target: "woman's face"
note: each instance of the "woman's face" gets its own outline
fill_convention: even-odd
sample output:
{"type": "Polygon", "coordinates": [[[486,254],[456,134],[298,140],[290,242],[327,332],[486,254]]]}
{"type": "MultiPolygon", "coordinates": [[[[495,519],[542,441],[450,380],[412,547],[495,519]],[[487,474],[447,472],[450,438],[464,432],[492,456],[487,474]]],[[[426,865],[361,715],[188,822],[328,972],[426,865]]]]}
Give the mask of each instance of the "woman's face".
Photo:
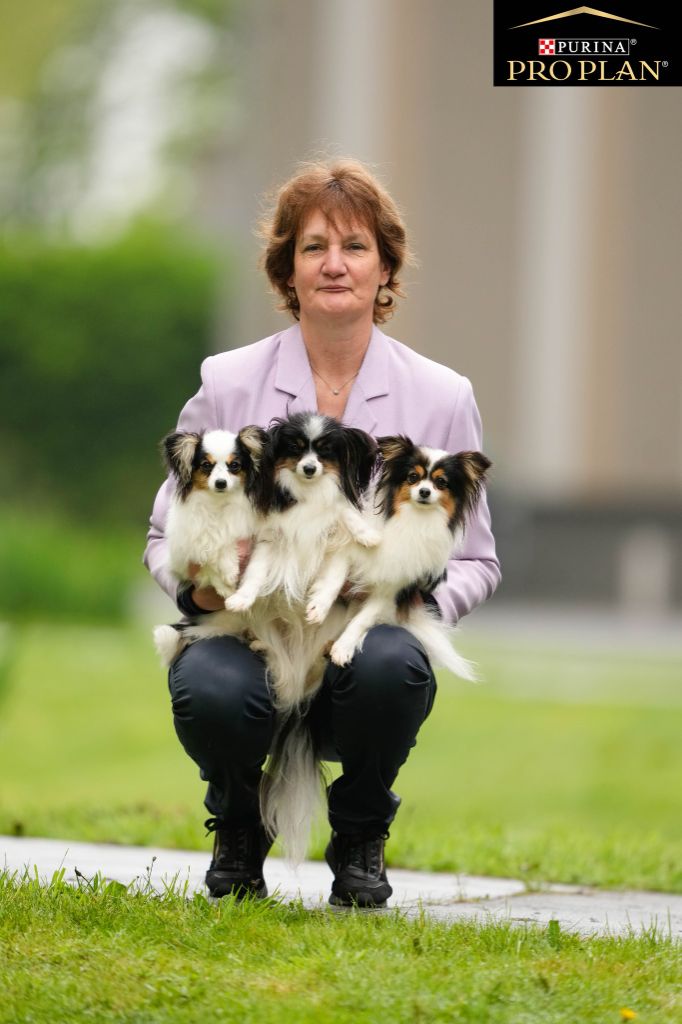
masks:
{"type": "Polygon", "coordinates": [[[338,221],[336,228],[320,210],[314,210],[304,223],[296,242],[293,273],[287,284],[295,288],[300,306],[301,319],[351,322],[367,318],[372,322],[375,301],[379,288],[387,283],[390,271],[382,265],[374,235],[363,223],[338,221]]]}

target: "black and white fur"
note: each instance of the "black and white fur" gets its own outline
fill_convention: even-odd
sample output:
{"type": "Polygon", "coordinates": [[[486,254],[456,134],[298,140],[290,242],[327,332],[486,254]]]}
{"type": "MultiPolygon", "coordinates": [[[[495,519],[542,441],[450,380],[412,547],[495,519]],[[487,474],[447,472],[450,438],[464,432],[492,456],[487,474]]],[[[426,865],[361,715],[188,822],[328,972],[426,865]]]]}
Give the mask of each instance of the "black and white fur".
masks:
{"type": "MultiPolygon", "coordinates": [[[[190,579],[190,566],[199,566],[192,581],[198,587],[213,587],[224,599],[235,592],[239,576],[239,541],[253,538],[262,519],[260,512],[264,502],[260,472],[267,441],[267,433],[257,426],[247,426],[236,434],[221,429],[200,433],[177,431],[166,436],[161,443],[166,465],[176,484],[167,515],[166,528],[170,569],[181,582],[190,579]]],[[[184,645],[178,630],[171,626],[158,626],[154,631],[155,644],[164,662],[168,664],[184,645]]],[[[230,625],[235,629],[238,624],[235,619],[230,625]]]]}
{"type": "Polygon", "coordinates": [[[383,523],[380,545],[368,550],[356,547],[331,554],[313,590],[308,608],[309,622],[322,621],[331,607],[344,581],[349,580],[355,590],[364,595],[352,618],[331,648],[331,661],[340,666],[348,664],[359,650],[369,629],[380,623],[401,624],[420,640],[431,660],[465,679],[474,679],[472,666],[453,649],[447,627],[434,618],[418,597],[433,590],[442,579],[455,544],[463,535],[467,518],[478,502],[490,462],[481,452],[462,452],[455,454],[416,445],[405,436],[378,438],[383,465],[375,496],[374,513],[383,523]]]}
{"type": "MultiPolygon", "coordinates": [[[[367,522],[374,527],[381,523],[380,545],[366,548],[352,543],[329,552],[308,597],[306,617],[309,624],[329,625],[338,635],[331,649],[331,660],[342,666],[348,664],[359,650],[369,629],[381,623],[402,625],[421,642],[430,660],[467,679],[474,679],[473,667],[452,648],[450,630],[429,612],[419,595],[431,592],[443,577],[455,543],[463,534],[467,518],[479,499],[490,461],[478,451],[455,454],[415,445],[407,438],[399,436],[378,439],[383,465],[372,509],[366,511],[367,522]],[[359,597],[341,614],[336,600],[345,581],[350,581],[359,597]],[[340,616],[345,624],[339,632],[340,616]]],[[[265,782],[266,807],[275,806],[274,822],[285,826],[286,847],[295,860],[302,857],[320,794],[320,770],[305,723],[297,722],[277,748],[274,774],[265,782]]]]}
{"type": "Polygon", "coordinates": [[[263,822],[272,835],[279,834],[289,857],[296,862],[302,860],[310,825],[322,793],[320,773],[303,717],[307,703],[321,681],[326,667],[324,653],[347,621],[347,611],[340,603],[318,624],[305,621],[309,592],[329,554],[351,547],[377,545],[381,535],[362,510],[363,496],[368,487],[376,460],[376,443],[361,430],[345,427],[333,419],[313,412],[274,421],[269,433],[267,452],[262,464],[263,492],[267,494],[268,514],[260,524],[253,553],[237,591],[226,600],[226,611],[213,613],[183,627],[180,645],[246,628],[256,639],[252,646],[264,654],[281,723],[260,794],[263,822]]]}
{"type": "Polygon", "coordinates": [[[268,512],[257,533],[254,549],[237,591],[226,600],[226,611],[204,617],[185,632],[188,641],[229,632],[233,612],[246,617],[257,646],[265,654],[276,703],[281,712],[297,707],[321,681],[325,665],[320,653],[338,632],[329,621],[312,627],[305,620],[306,597],[329,552],[354,544],[369,545],[378,543],[380,535],[361,513],[362,496],[369,483],[376,456],[375,442],[361,430],[345,427],[332,418],[313,413],[304,413],[274,421],[270,431],[263,476],[269,483],[268,512]]]}

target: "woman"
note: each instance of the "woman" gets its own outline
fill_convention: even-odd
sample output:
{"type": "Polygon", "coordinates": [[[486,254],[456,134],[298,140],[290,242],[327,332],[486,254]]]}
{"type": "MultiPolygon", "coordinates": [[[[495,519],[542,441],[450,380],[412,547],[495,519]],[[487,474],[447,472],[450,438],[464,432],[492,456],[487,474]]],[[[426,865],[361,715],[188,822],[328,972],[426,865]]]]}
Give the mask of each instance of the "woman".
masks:
{"type": "MultiPolygon", "coordinates": [[[[264,221],[264,264],[270,282],[296,323],[278,334],[245,347],[210,357],[202,365],[202,387],[180,413],[180,430],[228,429],[235,432],[250,422],[266,427],[273,417],[315,409],[375,435],[405,434],[420,444],[453,451],[481,449],[480,420],[469,381],[384,335],[377,327],[392,313],[396,295],[401,295],[399,274],[408,255],[404,226],[392,199],[365,167],[355,161],[307,164],[280,190],[271,216],[264,221]]],[[[341,762],[343,772],[327,792],[332,835],[326,856],[334,875],[330,903],[382,906],[392,891],[384,869],[384,842],[400,801],[390,789],[434,701],[436,682],[424,652],[411,635],[399,627],[379,626],[369,632],[362,651],[347,668],[329,667],[309,711],[310,728],[320,757],[341,762]]],[[[259,818],[258,782],[273,737],[274,714],[262,660],[234,637],[222,637],[195,643],[173,663],[169,676],[176,732],[209,786],[205,803],[212,816],[206,827],[215,832],[214,853],[205,881],[213,896],[249,892],[264,896],[263,862],[269,846],[259,818]]],[[[443,618],[452,623],[490,596],[498,585],[499,571],[486,501],[482,500],[466,532],[463,548],[450,561],[446,578],[433,595],[443,618]]],[[[196,614],[223,606],[211,588],[194,588],[190,579],[179,588],[167,569],[163,529],[170,491],[168,481],[159,491],[152,515],[144,564],[185,613],[196,614]]]]}

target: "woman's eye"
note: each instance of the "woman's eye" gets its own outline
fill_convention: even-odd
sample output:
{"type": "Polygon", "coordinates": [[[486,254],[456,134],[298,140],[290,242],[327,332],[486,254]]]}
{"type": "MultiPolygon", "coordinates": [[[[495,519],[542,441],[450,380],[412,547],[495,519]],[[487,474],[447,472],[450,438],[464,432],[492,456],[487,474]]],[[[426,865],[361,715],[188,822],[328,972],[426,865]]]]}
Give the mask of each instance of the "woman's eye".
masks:
{"type": "Polygon", "coordinates": [[[352,250],[364,250],[365,246],[361,243],[355,242],[357,243],[353,243],[349,244],[348,248],[352,250]]]}
{"type": "Polygon", "coordinates": [[[321,245],[317,243],[312,243],[304,247],[303,252],[310,252],[317,251],[321,249],[321,245]]]}
{"type": "Polygon", "coordinates": [[[240,472],[242,468],[242,464],[239,460],[235,459],[229,465],[229,469],[231,473],[236,474],[240,472]]]}
{"type": "Polygon", "coordinates": [[[416,472],[413,471],[408,474],[407,479],[408,484],[414,484],[418,482],[420,478],[416,472]]]}

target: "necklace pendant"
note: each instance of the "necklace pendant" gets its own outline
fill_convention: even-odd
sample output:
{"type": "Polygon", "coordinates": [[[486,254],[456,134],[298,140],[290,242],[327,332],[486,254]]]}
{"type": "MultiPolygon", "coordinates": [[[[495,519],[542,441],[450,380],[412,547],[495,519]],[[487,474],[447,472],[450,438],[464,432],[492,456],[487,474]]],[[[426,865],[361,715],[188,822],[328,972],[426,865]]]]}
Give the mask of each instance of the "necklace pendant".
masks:
{"type": "Polygon", "coordinates": [[[336,396],[340,393],[340,389],[332,389],[332,393],[336,396]]]}

